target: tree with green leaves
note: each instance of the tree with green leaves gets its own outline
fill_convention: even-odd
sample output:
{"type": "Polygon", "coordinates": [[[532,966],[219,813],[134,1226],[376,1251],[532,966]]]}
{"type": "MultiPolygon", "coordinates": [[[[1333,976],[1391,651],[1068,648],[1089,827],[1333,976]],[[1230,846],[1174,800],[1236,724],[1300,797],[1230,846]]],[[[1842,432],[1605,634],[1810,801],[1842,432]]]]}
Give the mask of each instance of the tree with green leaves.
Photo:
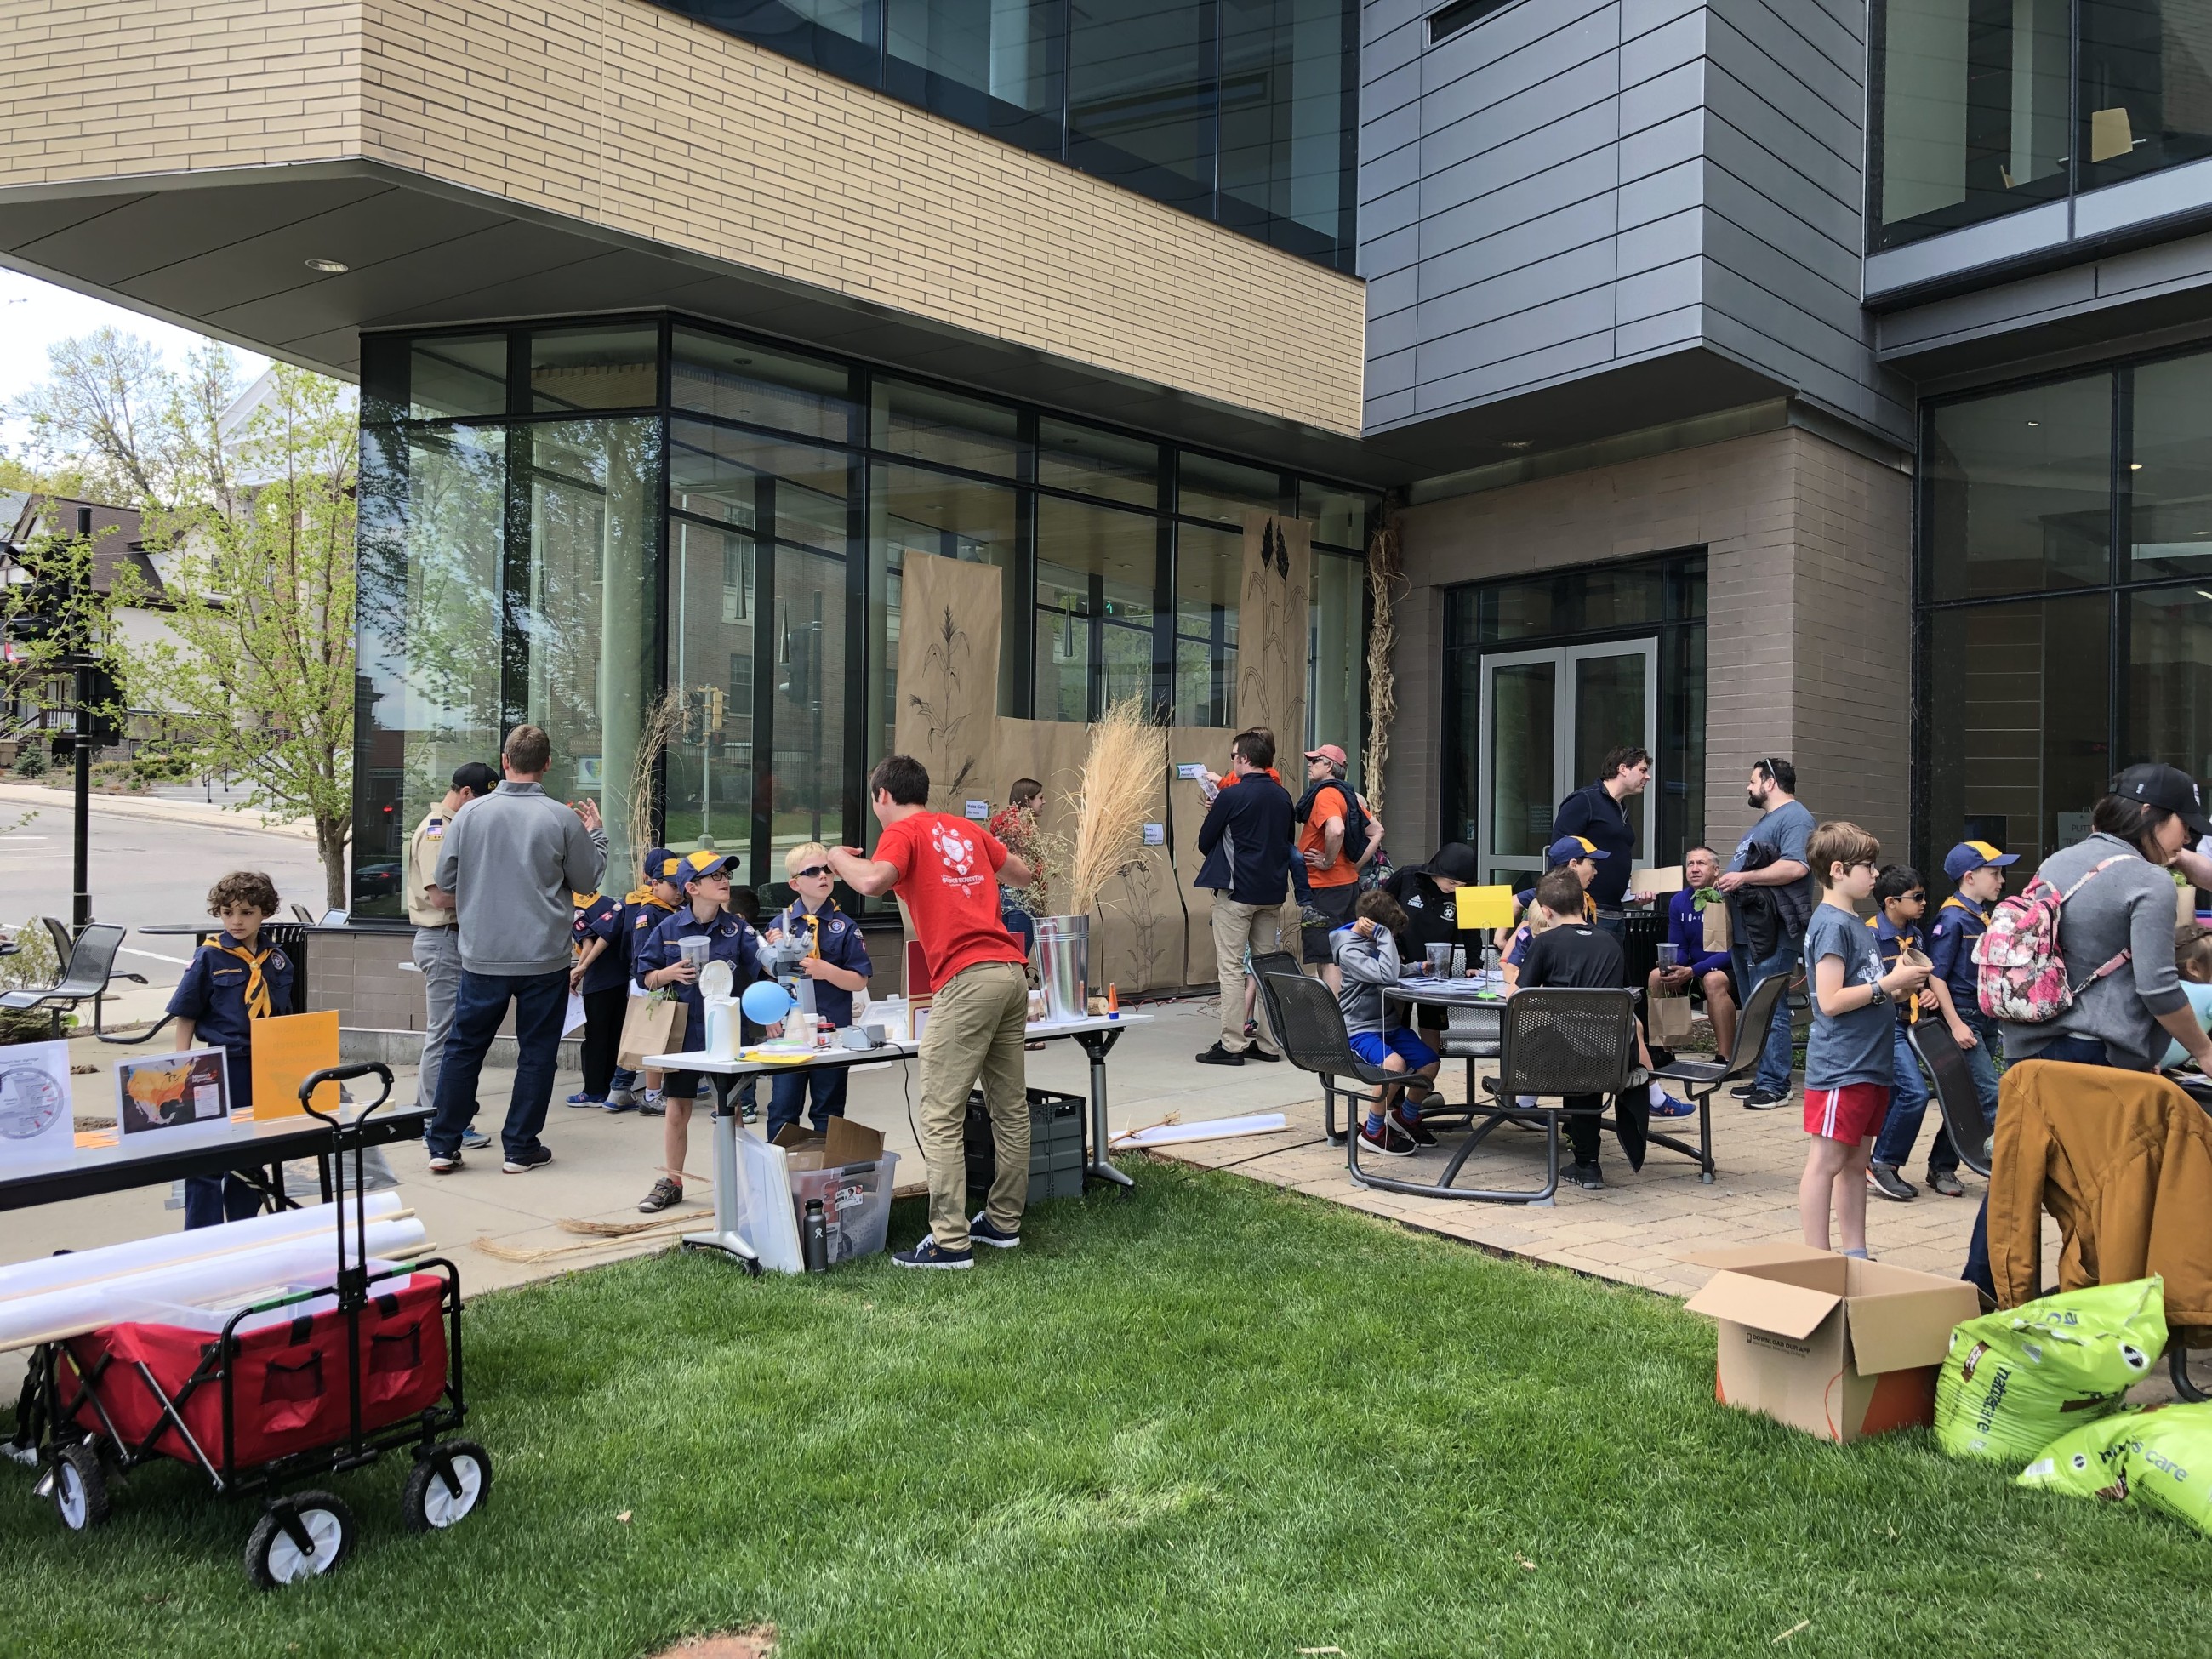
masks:
{"type": "Polygon", "coordinates": [[[183,434],[167,452],[192,458],[173,472],[187,487],[165,502],[148,495],[162,547],[153,555],[164,592],[144,593],[131,572],[118,571],[110,605],[152,611],[157,629],[111,628],[109,653],[130,704],[159,721],[167,746],[202,769],[232,774],[252,783],[258,808],[312,820],[331,908],[346,904],[345,855],[352,823],[357,422],[344,387],[306,371],[278,365],[267,397],[240,423],[207,422],[204,447],[196,434],[198,400],[190,384],[175,387],[171,418],[183,434]]]}

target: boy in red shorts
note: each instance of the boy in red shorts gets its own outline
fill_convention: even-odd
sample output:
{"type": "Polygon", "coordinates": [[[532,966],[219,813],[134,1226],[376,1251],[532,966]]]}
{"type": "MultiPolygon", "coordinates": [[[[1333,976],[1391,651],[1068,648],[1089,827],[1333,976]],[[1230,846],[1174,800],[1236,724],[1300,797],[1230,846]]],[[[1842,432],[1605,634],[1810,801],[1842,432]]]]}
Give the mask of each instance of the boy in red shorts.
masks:
{"type": "Polygon", "coordinates": [[[1856,908],[1872,894],[1881,851],[1876,839],[1855,823],[1837,820],[1819,825],[1808,844],[1808,862],[1824,892],[1806,928],[1804,956],[1811,980],[1814,1022],[1807,1050],[1804,1122],[1812,1140],[1800,1187],[1801,1218],[1805,1242],[1820,1249],[1831,1249],[1831,1211],[1846,1255],[1866,1258],[1866,1173],[1874,1139],[1887,1116],[1893,1079],[1893,1001],[1919,989],[1929,975],[1926,965],[1899,965],[1885,975],[1873,932],[1863,924],[1856,908]]]}

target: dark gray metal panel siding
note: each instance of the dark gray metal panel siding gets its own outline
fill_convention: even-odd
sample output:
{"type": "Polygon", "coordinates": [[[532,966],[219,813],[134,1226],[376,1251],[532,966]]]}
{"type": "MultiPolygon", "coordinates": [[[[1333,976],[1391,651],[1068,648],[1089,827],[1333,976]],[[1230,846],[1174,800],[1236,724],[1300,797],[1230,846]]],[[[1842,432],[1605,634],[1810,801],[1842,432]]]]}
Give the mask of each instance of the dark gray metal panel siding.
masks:
{"type": "Polygon", "coordinates": [[[1405,422],[1704,341],[1877,429],[1909,440],[1907,397],[1874,362],[1874,326],[1858,305],[1865,0],[1526,0],[1430,46],[1425,18],[1442,0],[1374,0],[1363,9],[1362,272],[1370,281],[1370,425],[1405,422]]]}

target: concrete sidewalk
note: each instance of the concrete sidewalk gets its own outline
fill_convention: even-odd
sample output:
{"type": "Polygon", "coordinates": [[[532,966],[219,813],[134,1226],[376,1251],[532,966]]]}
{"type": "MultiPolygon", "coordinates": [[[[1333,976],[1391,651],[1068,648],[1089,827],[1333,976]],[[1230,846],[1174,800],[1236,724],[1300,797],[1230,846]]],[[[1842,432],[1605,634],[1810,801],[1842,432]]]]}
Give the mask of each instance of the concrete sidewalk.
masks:
{"type": "MultiPolygon", "coordinates": [[[[695,1113],[684,1207],[667,1213],[668,1225],[625,1237],[594,1237],[562,1228],[562,1222],[629,1226],[651,1221],[635,1210],[661,1167],[661,1121],[562,1105],[581,1082],[574,1072],[560,1075],[544,1138],[556,1152],[554,1163],[525,1176],[502,1176],[497,1151],[469,1155],[461,1172],[431,1177],[419,1142],[388,1149],[406,1201],[425,1218],[433,1240],[460,1265],[464,1283],[473,1290],[521,1283],[580,1267],[668,1247],[677,1232],[698,1224],[710,1207],[712,1162],[704,1103],[695,1113]]],[[[1115,1133],[1179,1113],[1184,1121],[1291,1107],[1311,1098],[1310,1079],[1285,1064],[1217,1071],[1192,1062],[1218,1031],[1211,1002],[1148,1006],[1153,1024],[1132,1026],[1109,1058],[1110,1119],[1115,1133]]],[[[165,1208],[167,1185],[0,1215],[0,1263],[179,1230],[182,1213],[165,1208]]],[[[888,1149],[899,1154],[898,1184],[918,1187],[923,1175],[908,1109],[920,1097],[915,1064],[907,1060],[854,1069],[848,1115],[884,1133],[888,1149]]],[[[1063,1039],[1027,1055],[1030,1085],[1088,1097],[1089,1061],[1078,1046],[1063,1039]]],[[[73,1043],[76,1062],[100,1068],[76,1077],[79,1115],[112,1114],[102,1094],[115,1055],[137,1051],[73,1043]]],[[[480,1092],[483,1126],[495,1133],[512,1082],[512,1073],[486,1071],[480,1092]]],[[[415,1098],[414,1068],[396,1068],[395,1100],[415,1098]]],[[[763,1079],[760,1097],[764,1113],[769,1082],[763,1079]]]]}

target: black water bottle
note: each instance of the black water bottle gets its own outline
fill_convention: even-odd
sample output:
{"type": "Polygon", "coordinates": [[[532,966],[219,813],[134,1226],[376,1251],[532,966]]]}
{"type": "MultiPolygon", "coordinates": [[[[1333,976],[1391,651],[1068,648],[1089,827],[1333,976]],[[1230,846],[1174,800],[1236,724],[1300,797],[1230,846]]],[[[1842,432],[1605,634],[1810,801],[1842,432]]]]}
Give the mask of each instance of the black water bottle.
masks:
{"type": "Polygon", "coordinates": [[[805,1203],[801,1233],[802,1252],[805,1271],[811,1273],[825,1273],[829,1265],[823,1208],[821,1200],[809,1199],[805,1203]]]}

